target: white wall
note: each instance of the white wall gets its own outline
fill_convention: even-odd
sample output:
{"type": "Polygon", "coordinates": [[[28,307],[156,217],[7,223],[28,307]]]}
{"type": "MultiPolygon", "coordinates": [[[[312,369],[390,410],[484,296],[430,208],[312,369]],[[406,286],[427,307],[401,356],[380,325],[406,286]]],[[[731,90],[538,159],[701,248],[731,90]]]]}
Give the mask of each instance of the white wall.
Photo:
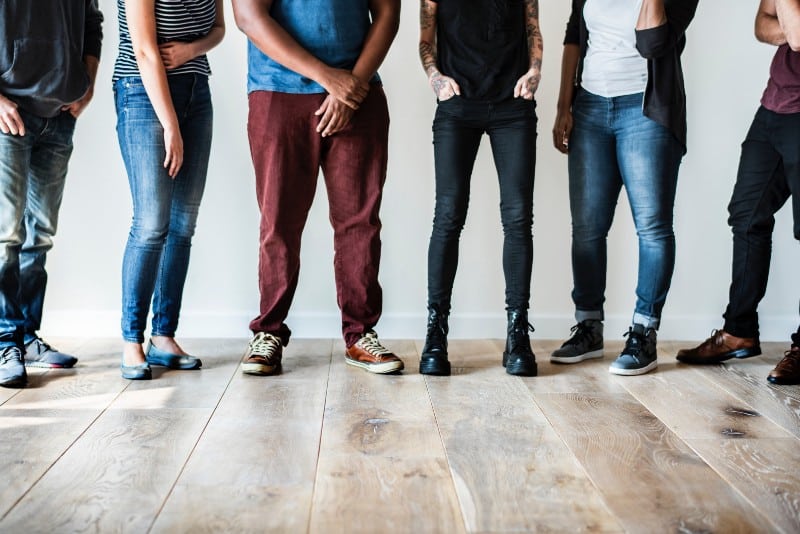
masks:
{"type": "MultiPolygon", "coordinates": [[[[701,339],[721,323],[730,277],[731,241],[726,208],[735,177],[740,147],[765,84],[773,48],[754,41],[752,27],[758,0],[702,0],[689,34],[684,60],[689,106],[689,152],[682,165],[676,209],[677,265],[662,324],[661,339],[701,339]]],[[[50,281],[43,328],[44,335],[118,336],[121,260],[131,215],[130,196],[116,138],[110,79],[116,51],[116,8],[114,0],[100,0],[107,20],[104,54],[95,100],[79,122],[56,245],[49,257],[50,281]]],[[[226,1],[227,35],[223,44],[210,54],[216,126],[208,184],[196,234],[179,336],[248,336],[248,320],[257,313],[257,240],[258,218],[246,131],[246,41],[233,22],[230,3],[226,1]]],[[[431,123],[435,102],[417,58],[417,3],[404,2],[400,32],[381,72],[392,112],[390,164],[382,214],[384,223],[381,279],[384,289],[384,316],[377,329],[385,337],[423,337],[426,294],[426,253],[433,206],[431,123]]],[[[540,118],[534,228],[535,244],[532,316],[537,338],[562,338],[572,323],[566,159],[551,146],[551,133],[559,80],[561,44],[570,2],[543,0],[540,4],[545,47],[544,76],[537,98],[540,118]]],[[[471,209],[462,240],[460,267],[455,286],[452,323],[453,337],[504,337],[501,243],[496,177],[487,145],[484,141],[474,173],[471,209]]],[[[289,322],[297,337],[338,336],[339,328],[332,269],[332,246],[324,192],[321,186],[305,232],[300,285],[289,322]]],[[[784,208],[778,218],[769,291],[760,308],[763,338],[782,340],[797,326],[798,288],[793,276],[800,264],[791,226],[791,212],[784,208]]],[[[637,263],[635,236],[627,203],[621,198],[611,236],[606,312],[608,338],[620,337],[632,314],[637,263]]]]}

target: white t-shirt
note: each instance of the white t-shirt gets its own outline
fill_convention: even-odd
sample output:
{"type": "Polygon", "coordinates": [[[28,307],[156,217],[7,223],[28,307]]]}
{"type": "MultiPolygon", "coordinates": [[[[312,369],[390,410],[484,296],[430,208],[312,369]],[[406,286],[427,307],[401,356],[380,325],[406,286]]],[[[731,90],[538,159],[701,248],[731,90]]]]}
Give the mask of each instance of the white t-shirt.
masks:
{"type": "Polygon", "coordinates": [[[583,13],[588,31],[588,47],[584,61],[581,83],[582,87],[591,93],[608,98],[639,93],[645,90],[647,82],[647,62],[635,48],[635,29],[643,0],[586,0],[583,13]]]}

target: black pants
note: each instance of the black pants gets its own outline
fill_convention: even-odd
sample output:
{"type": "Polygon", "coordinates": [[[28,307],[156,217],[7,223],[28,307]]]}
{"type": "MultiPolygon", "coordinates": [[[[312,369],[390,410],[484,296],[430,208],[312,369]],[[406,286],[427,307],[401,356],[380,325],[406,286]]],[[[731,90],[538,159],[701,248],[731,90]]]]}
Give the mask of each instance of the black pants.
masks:
{"type": "Polygon", "coordinates": [[[439,103],[433,124],[436,188],[436,205],[428,255],[428,305],[437,307],[444,313],[449,313],[453,286],[458,260],[459,238],[465,222],[469,200],[470,180],[481,137],[485,132],[489,136],[500,188],[500,211],[504,235],[503,264],[506,287],[506,304],[509,309],[527,309],[529,304],[533,251],[532,237],[536,128],[535,102],[518,99],[512,99],[497,103],[469,101],[457,96],[439,103]]]}
{"type": "Polygon", "coordinates": [[[724,329],[736,337],[759,337],[757,308],[766,291],[771,257],[772,237],[775,222],[774,215],[791,195],[792,201],[795,239],[800,239],[800,114],[778,114],[760,107],[743,144],[737,179],[729,206],[729,223],[733,231],[733,254],[732,279],[724,329]]]}

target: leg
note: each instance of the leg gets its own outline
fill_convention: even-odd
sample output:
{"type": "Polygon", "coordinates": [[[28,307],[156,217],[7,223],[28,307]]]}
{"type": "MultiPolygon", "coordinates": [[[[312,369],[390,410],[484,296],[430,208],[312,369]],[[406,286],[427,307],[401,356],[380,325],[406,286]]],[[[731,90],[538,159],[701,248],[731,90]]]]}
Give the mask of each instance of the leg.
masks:
{"type": "Polygon", "coordinates": [[[382,309],[382,292],[378,279],[381,247],[380,236],[381,223],[379,213],[387,167],[389,117],[385,96],[381,87],[373,84],[368,95],[346,129],[327,139],[322,165],[329,202],[329,216],[334,232],[334,267],[337,291],[337,300],[342,316],[342,331],[346,344],[349,348],[366,332],[372,329],[379,320],[382,309]]]}
{"type": "Polygon", "coordinates": [[[514,100],[503,105],[503,110],[499,108],[488,129],[500,188],[500,207],[504,236],[503,265],[506,287],[506,309],[523,311],[529,308],[533,252],[532,228],[533,220],[533,194],[536,154],[537,120],[534,101],[514,100]]]}
{"type": "Polygon", "coordinates": [[[771,113],[764,109],[759,109],[743,144],[736,184],[728,207],[730,216],[728,220],[733,232],[733,248],[732,279],[729,296],[729,303],[725,312],[725,331],[739,338],[759,338],[757,307],[766,292],[771,257],[772,235],[775,221],[774,215],[787,200],[790,192],[781,155],[776,149],[771,132],[771,113]]]}
{"type": "Polygon", "coordinates": [[[602,320],[607,266],[607,236],[612,223],[617,201],[622,183],[616,156],[616,141],[614,135],[607,126],[608,100],[580,90],[573,107],[574,127],[571,135],[568,159],[569,167],[569,191],[572,220],[572,263],[574,286],[572,297],[576,307],[576,319],[579,323],[585,320],[602,320]]]}
{"type": "Polygon", "coordinates": [[[446,316],[450,311],[451,297],[458,261],[460,236],[466,219],[470,190],[470,179],[483,131],[482,125],[469,120],[469,114],[465,112],[462,102],[449,100],[439,104],[433,124],[433,136],[435,167],[436,193],[434,217],[428,252],[428,307],[446,316]]]}
{"type": "Polygon", "coordinates": [[[8,347],[22,348],[24,331],[24,314],[18,301],[20,288],[20,250],[25,238],[24,218],[27,195],[31,156],[35,140],[33,117],[24,114],[27,132],[24,137],[0,133],[0,351],[8,347]]]}
{"type": "Polygon", "coordinates": [[[197,75],[189,79],[172,82],[174,103],[179,114],[181,131],[184,143],[184,159],[182,168],[173,181],[173,187],[169,227],[165,246],[158,269],[153,304],[152,336],[174,338],[178,323],[183,291],[187,273],[192,239],[206,181],[212,134],[213,114],[207,77],[197,75]]]}
{"type": "Polygon", "coordinates": [[[40,327],[47,279],[45,267],[46,255],[53,245],[53,237],[56,233],[59,209],[61,204],[68,166],[73,147],[72,140],[76,120],[69,112],[63,112],[59,115],[47,120],[48,126],[31,153],[31,163],[25,215],[25,232],[26,238],[20,253],[20,278],[19,303],[25,317],[25,345],[34,340],[40,327]]]}
{"type": "Polygon", "coordinates": [[[121,150],[127,171],[133,202],[133,219],[124,255],[122,275],[122,331],[124,340],[130,344],[143,344],[147,317],[169,225],[174,182],[163,167],[165,152],[163,130],[140,80],[136,78],[123,78],[116,84],[117,130],[121,150]]]}
{"type": "Polygon", "coordinates": [[[325,95],[298,95],[274,92],[258,91],[249,95],[248,133],[256,178],[256,193],[261,214],[259,268],[260,315],[251,321],[250,328],[254,333],[264,332],[278,336],[284,344],[288,343],[290,332],[284,321],[288,313],[297,285],[299,273],[301,236],[314,195],[319,169],[320,135],[314,131],[315,123],[310,118],[323,101],[325,95]]]}
{"type": "Polygon", "coordinates": [[[618,125],[618,139],[617,156],[620,166],[639,241],[639,267],[636,293],[637,299],[633,323],[642,325],[647,329],[658,329],[661,314],[670,284],[675,262],[675,239],[673,229],[673,211],[679,167],[684,149],[666,128],[643,115],[641,111],[641,100],[637,97],[628,103],[618,125]]]}

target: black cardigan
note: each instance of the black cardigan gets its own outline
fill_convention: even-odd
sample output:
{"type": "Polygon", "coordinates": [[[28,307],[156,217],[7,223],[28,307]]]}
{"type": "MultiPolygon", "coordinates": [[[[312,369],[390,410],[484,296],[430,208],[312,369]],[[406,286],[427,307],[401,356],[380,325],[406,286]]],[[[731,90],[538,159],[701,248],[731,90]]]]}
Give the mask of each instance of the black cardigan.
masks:
{"type": "MultiPolygon", "coordinates": [[[[648,80],[644,95],[643,108],[644,115],[668,128],[682,144],[686,152],[686,97],[680,57],[685,45],[685,31],[694,17],[699,0],[664,0],[667,23],[651,29],[636,31],[636,47],[642,57],[647,60],[648,80]]],[[[580,85],[584,60],[588,46],[588,32],[583,14],[583,10],[586,0],[572,0],[572,12],[567,25],[564,44],[580,45],[580,56],[576,84],[580,85]]]]}

